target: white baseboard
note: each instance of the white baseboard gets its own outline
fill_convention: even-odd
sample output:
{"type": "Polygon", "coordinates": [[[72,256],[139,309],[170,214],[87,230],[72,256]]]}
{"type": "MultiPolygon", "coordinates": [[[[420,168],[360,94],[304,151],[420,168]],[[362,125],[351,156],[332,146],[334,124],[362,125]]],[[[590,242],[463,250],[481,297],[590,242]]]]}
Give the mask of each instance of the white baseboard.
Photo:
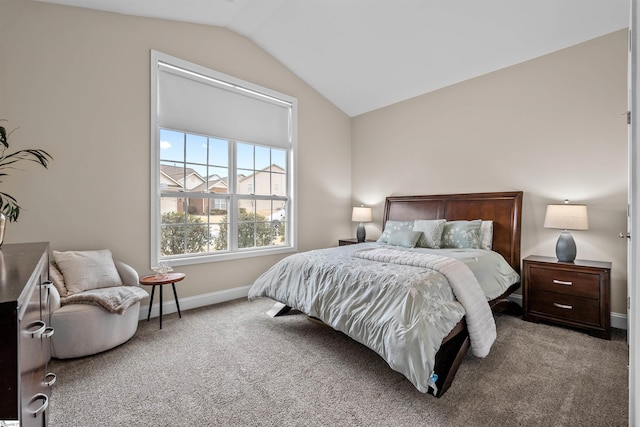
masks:
{"type": "MultiPolygon", "coordinates": [[[[220,291],[183,298],[178,295],[181,312],[191,309],[207,306],[232,300],[240,298],[247,298],[250,285],[246,286],[220,291]]],[[[174,298],[172,288],[166,287],[163,292],[163,315],[177,312],[177,307],[174,298]]],[[[141,306],[139,318],[141,320],[146,319],[148,315],[149,305],[141,306]]],[[[159,317],[159,305],[157,303],[152,306],[151,313],[151,317],[159,317]]],[[[159,296],[159,289],[156,289],[154,300],[158,302],[159,296]]]]}
{"type": "MultiPolygon", "coordinates": [[[[612,312],[610,322],[611,320],[611,327],[621,329],[627,330],[627,315],[619,313],[612,312]]],[[[522,295],[518,294],[513,294],[508,297],[508,299],[517,303],[522,306],[523,304],[522,299],[522,295]]]]}
{"type": "Polygon", "coordinates": [[[614,328],[627,330],[627,315],[625,314],[611,312],[611,326],[614,328]]]}
{"type": "MultiPolygon", "coordinates": [[[[246,286],[183,298],[179,298],[181,311],[202,307],[241,298],[247,298],[250,285],[246,286]]],[[[177,312],[177,308],[173,296],[173,291],[167,287],[164,291],[163,315],[177,312]]],[[[611,327],[619,329],[627,330],[627,315],[619,313],[611,312],[611,327]]],[[[139,318],[141,320],[146,319],[148,314],[149,306],[141,306],[139,318]]],[[[508,299],[517,303],[522,306],[522,295],[518,294],[511,294],[508,299]]],[[[151,317],[159,317],[159,305],[156,303],[151,310],[151,317]]],[[[159,298],[159,291],[158,296],[154,296],[154,299],[159,298]]]]}

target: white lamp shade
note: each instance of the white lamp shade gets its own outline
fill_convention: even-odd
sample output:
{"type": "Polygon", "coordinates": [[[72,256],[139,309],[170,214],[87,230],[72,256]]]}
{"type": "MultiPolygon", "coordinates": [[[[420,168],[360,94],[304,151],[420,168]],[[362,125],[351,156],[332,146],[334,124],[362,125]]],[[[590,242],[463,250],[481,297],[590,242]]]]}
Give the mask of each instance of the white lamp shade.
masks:
{"type": "Polygon", "coordinates": [[[568,230],[588,230],[588,218],[587,207],[586,205],[564,204],[560,204],[556,205],[548,205],[546,212],[544,224],[544,228],[550,228],[568,230]]]}
{"type": "Polygon", "coordinates": [[[371,213],[371,208],[365,207],[353,207],[352,216],[352,221],[357,222],[370,222],[372,218],[371,213]]]}

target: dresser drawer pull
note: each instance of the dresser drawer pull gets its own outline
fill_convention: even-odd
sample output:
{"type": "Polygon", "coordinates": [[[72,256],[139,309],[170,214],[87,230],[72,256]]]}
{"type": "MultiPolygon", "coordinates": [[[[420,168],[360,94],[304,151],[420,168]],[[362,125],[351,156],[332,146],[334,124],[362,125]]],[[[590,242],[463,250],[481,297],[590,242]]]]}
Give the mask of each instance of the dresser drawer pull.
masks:
{"type": "Polygon", "coordinates": [[[30,404],[34,403],[38,400],[42,400],[43,402],[41,406],[36,410],[31,413],[33,414],[34,418],[36,418],[40,415],[47,409],[49,402],[48,396],[47,395],[42,393],[38,393],[31,399],[30,404]]]}
{"type": "Polygon", "coordinates": [[[52,373],[47,373],[44,378],[44,385],[50,387],[54,385],[55,383],[57,378],[56,374],[52,373]]]}
{"type": "Polygon", "coordinates": [[[31,335],[32,338],[40,338],[45,331],[47,327],[44,321],[38,320],[40,321],[36,321],[29,325],[29,330],[28,330],[26,332],[31,335]],[[30,330],[30,329],[34,328],[38,328],[34,330],[30,330]]]}
{"type": "Polygon", "coordinates": [[[47,327],[43,333],[42,332],[42,337],[45,338],[50,338],[53,334],[54,336],[54,328],[52,327],[47,327]]]}
{"type": "Polygon", "coordinates": [[[573,308],[571,305],[566,305],[557,303],[553,303],[554,306],[560,308],[565,309],[569,309],[569,310],[573,308]]]}
{"type": "Polygon", "coordinates": [[[553,282],[555,284],[571,286],[573,283],[569,281],[563,281],[554,279],[553,282]]]}

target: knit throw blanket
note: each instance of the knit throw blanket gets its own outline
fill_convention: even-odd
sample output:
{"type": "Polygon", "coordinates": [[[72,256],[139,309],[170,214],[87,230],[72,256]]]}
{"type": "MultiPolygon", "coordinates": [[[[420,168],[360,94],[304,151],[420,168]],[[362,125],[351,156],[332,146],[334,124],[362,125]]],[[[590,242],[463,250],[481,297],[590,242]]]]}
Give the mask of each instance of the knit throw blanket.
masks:
{"type": "Polygon", "coordinates": [[[413,266],[432,269],[438,271],[446,277],[456,297],[465,309],[467,325],[469,331],[472,353],[478,357],[485,357],[488,353],[497,336],[495,324],[492,313],[484,293],[472,271],[462,262],[453,258],[424,253],[406,251],[383,247],[364,249],[353,253],[352,256],[373,261],[413,266]]]}
{"type": "Polygon", "coordinates": [[[127,308],[148,296],[148,292],[137,286],[118,286],[88,290],[61,298],[61,305],[72,304],[89,304],[101,306],[112,313],[119,314],[123,314],[127,308]]]}

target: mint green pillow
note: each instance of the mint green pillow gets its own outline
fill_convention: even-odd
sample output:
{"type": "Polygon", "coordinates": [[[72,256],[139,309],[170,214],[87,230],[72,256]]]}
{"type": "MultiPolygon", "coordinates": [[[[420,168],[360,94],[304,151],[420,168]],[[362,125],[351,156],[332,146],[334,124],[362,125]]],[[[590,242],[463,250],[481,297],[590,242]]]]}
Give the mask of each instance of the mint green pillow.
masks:
{"type": "Polygon", "coordinates": [[[414,222],[412,221],[398,221],[388,220],[385,225],[384,231],[377,241],[379,243],[388,243],[389,235],[393,232],[403,230],[412,231],[414,222]]]}
{"type": "Polygon", "coordinates": [[[475,220],[473,221],[447,221],[443,230],[441,246],[443,248],[472,248],[476,249],[480,248],[480,228],[482,221],[480,220],[475,220]]]}
{"type": "Polygon", "coordinates": [[[446,220],[444,219],[439,219],[435,220],[415,220],[413,230],[421,232],[422,234],[416,245],[417,247],[432,248],[437,249],[441,247],[442,234],[446,220]]]}
{"type": "Polygon", "coordinates": [[[409,248],[414,248],[416,245],[422,234],[422,232],[409,230],[398,230],[392,232],[389,234],[388,243],[389,245],[406,247],[409,248]]]}

